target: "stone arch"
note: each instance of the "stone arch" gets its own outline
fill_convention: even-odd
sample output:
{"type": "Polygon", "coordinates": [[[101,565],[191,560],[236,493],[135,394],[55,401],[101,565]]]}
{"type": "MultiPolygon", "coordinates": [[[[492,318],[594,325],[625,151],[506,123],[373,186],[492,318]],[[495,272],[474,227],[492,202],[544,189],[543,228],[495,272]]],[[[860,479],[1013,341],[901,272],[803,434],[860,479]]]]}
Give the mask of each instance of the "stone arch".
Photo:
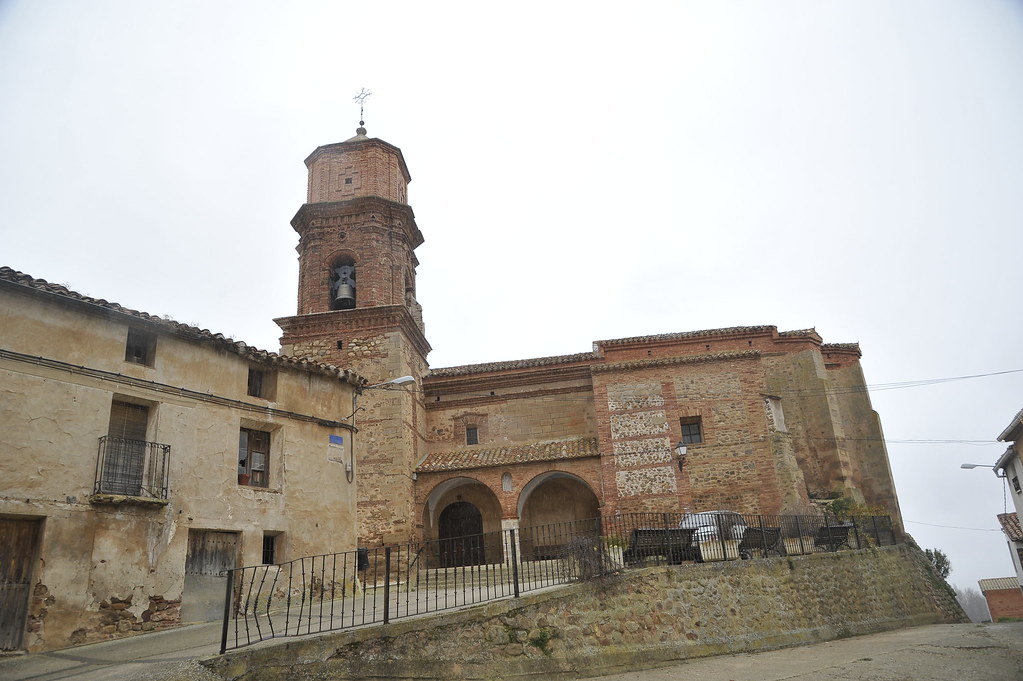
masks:
{"type": "Polygon", "coordinates": [[[548,471],[537,476],[524,486],[518,500],[518,511],[520,530],[520,544],[524,559],[539,559],[561,555],[565,545],[571,537],[581,532],[599,529],[600,507],[598,498],[588,483],[578,476],[562,471],[548,471]]]}
{"type": "Polygon", "coordinates": [[[501,533],[501,506],[497,496],[488,486],[471,477],[458,477],[448,479],[435,486],[428,496],[423,509],[423,538],[427,541],[428,552],[437,565],[442,567],[501,562],[504,554],[501,533]]]}

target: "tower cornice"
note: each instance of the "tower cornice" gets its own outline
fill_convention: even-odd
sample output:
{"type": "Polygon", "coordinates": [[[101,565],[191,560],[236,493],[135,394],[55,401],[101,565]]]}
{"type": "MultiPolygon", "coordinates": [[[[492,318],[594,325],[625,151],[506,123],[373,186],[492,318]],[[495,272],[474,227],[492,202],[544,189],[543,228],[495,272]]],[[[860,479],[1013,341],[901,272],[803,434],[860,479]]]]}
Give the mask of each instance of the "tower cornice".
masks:
{"type": "Polygon", "coordinates": [[[361,333],[382,332],[399,329],[410,341],[424,359],[432,349],[425,336],[407,309],[399,305],[391,305],[322,312],[277,318],[273,321],[283,330],[282,345],[292,345],[296,340],[311,337],[323,337],[338,333],[349,333],[356,329],[361,333]]]}
{"type": "Polygon", "coordinates": [[[330,219],[361,215],[368,213],[379,214],[390,220],[399,217],[401,231],[405,234],[411,248],[415,249],[425,241],[416,223],[414,212],[410,206],[375,196],[370,196],[335,202],[308,203],[303,205],[292,219],[291,226],[302,236],[313,228],[339,226],[330,223],[330,219]]]}

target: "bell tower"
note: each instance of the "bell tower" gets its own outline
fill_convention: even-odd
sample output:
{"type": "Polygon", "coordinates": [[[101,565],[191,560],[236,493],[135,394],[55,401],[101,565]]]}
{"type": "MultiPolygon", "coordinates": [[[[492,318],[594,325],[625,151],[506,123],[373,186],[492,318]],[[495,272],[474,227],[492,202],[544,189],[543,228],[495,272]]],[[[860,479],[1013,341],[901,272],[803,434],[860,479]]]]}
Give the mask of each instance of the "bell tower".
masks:
{"type": "Polygon", "coordinates": [[[361,121],[355,136],[343,142],[318,147],[305,161],[308,171],[307,200],[290,223],[299,235],[298,315],[274,320],[282,328],[281,353],[351,368],[375,384],[411,374],[417,383],[367,391],[360,396],[353,445],[355,457],[353,480],[357,480],[361,546],[410,540],[414,529],[412,474],[423,444],[418,425],[425,422],[419,380],[428,369],[426,358],[431,348],[426,340],[421,308],[415,296],[416,257],[414,251],[424,241],[406,197],[411,178],[400,149],[384,141],[368,137],[361,121]]]}

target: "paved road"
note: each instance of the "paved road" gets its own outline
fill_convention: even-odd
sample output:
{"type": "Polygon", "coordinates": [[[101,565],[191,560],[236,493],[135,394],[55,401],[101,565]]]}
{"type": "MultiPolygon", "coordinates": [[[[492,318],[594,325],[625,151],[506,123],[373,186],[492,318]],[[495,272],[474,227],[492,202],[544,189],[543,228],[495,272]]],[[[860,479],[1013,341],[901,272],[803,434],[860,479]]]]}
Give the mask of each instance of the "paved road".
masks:
{"type": "MultiPolygon", "coordinates": [[[[1023,681],[1023,622],[1019,623],[936,625],[901,630],[776,651],[698,659],[656,669],[599,677],[599,681],[827,681],[1023,681]]],[[[77,681],[157,681],[168,678],[216,681],[214,677],[190,662],[195,658],[217,653],[220,627],[216,622],[49,653],[0,658],[0,678],[4,681],[56,681],[70,679],[77,681]]]]}
{"type": "Polygon", "coordinates": [[[116,681],[170,678],[181,670],[186,670],[184,678],[192,678],[198,681],[212,680],[217,678],[194,666],[193,659],[218,654],[221,634],[221,622],[185,626],[170,630],[51,652],[0,658],[0,681],[116,681]]]}
{"type": "Polygon", "coordinates": [[[697,659],[658,669],[599,677],[600,681],[798,681],[1023,681],[1023,622],[981,625],[975,624],[936,625],[906,629],[775,651],[697,659]]]}

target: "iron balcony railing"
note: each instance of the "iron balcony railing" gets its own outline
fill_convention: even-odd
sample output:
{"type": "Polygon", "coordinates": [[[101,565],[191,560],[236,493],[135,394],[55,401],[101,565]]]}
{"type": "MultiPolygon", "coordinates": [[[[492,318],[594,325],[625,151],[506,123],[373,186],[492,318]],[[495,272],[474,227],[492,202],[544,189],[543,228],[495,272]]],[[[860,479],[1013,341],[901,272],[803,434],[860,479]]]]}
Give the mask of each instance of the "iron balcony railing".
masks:
{"type": "Polygon", "coordinates": [[[111,494],[164,500],[168,498],[168,490],[170,445],[111,436],[99,437],[99,449],[94,494],[111,494]]]}
{"type": "Polygon", "coordinates": [[[889,516],[861,516],[840,519],[829,515],[804,516],[720,515],[694,528],[692,517],[679,513],[646,513],[615,516],[301,558],[280,564],[244,567],[227,571],[221,652],[272,638],[304,635],[375,624],[519,595],[530,591],[591,578],[629,568],[670,563],[692,563],[856,549],[895,544],[897,539],[889,516]]]}

